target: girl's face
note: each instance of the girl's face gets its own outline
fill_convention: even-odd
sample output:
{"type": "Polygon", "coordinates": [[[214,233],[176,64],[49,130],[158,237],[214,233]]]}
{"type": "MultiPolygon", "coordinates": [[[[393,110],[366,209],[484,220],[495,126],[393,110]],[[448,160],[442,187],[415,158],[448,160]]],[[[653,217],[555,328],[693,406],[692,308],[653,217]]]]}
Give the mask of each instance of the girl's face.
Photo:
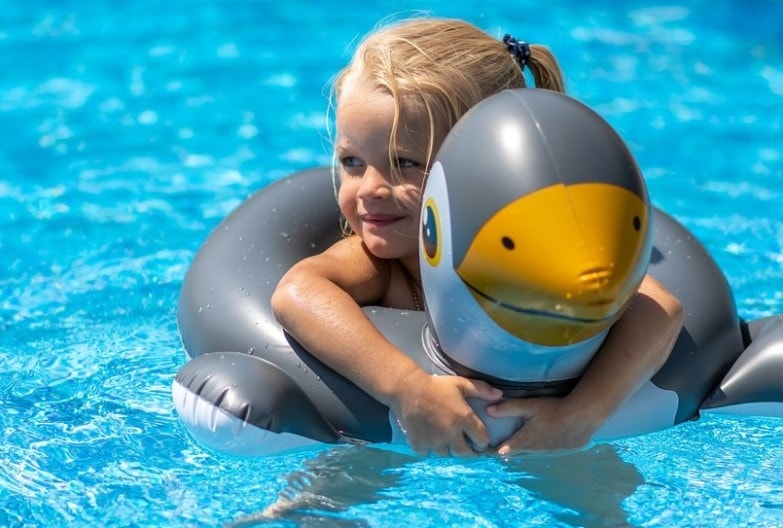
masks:
{"type": "Polygon", "coordinates": [[[338,202],[342,213],[355,233],[360,236],[372,254],[380,258],[399,259],[417,256],[421,190],[426,171],[428,137],[425,121],[416,116],[400,116],[396,138],[396,150],[389,156],[390,141],[395,104],[392,96],[359,83],[351,86],[341,94],[337,106],[336,119],[338,136],[335,151],[339,166],[340,183],[338,202]],[[393,176],[393,163],[398,170],[399,177],[393,176]]]}

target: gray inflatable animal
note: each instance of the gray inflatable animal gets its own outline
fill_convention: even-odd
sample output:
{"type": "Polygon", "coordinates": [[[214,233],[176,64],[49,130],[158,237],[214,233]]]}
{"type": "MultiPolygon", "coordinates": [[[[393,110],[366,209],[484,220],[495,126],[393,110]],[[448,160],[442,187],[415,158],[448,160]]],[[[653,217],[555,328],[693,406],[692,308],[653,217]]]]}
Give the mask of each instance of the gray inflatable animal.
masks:
{"type": "MultiPolygon", "coordinates": [[[[739,319],[727,280],[703,246],[678,222],[650,205],[642,177],[626,145],[605,121],[581,103],[555,92],[525,89],[501,92],[476,106],[457,123],[439,151],[424,192],[420,254],[427,309],[422,313],[367,306],[366,313],[385,335],[429,373],[465,375],[490,381],[511,397],[563,394],[570,390],[647,271],[681,299],[685,314],[684,327],[665,366],[603,425],[594,438],[599,441],[655,431],[698,417],[700,411],[783,416],[783,317],[776,315],[748,323],[739,319]]],[[[248,199],[213,231],[195,258],[184,280],[178,307],[178,326],[190,360],[179,370],[173,385],[173,400],[180,417],[195,438],[218,451],[247,456],[275,454],[315,443],[404,443],[405,437],[388,409],[308,353],[278,326],[268,300],[284,272],[300,259],[324,250],[340,237],[337,202],[323,198],[334,193],[329,168],[302,171],[266,187],[248,199]]],[[[523,424],[518,420],[487,417],[479,401],[473,406],[486,422],[494,444],[523,424]]]]}

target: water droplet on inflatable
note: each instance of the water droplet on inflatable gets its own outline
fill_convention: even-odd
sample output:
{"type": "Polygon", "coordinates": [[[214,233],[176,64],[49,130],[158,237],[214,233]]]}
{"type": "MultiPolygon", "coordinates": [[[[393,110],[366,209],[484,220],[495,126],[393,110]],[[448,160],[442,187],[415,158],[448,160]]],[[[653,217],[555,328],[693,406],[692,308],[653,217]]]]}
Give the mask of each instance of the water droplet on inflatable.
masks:
{"type": "Polygon", "coordinates": [[[203,311],[203,307],[199,307],[198,309],[198,313],[202,313],[203,311]]]}
{"type": "Polygon", "coordinates": [[[298,360],[296,364],[297,368],[301,368],[301,362],[299,361],[298,360]]]}
{"type": "Polygon", "coordinates": [[[398,425],[400,430],[405,434],[407,434],[407,430],[406,429],[400,421],[399,419],[396,419],[396,421],[398,425]]]}
{"type": "Polygon", "coordinates": [[[248,354],[252,355],[255,351],[255,347],[250,347],[248,350],[248,354]]]}

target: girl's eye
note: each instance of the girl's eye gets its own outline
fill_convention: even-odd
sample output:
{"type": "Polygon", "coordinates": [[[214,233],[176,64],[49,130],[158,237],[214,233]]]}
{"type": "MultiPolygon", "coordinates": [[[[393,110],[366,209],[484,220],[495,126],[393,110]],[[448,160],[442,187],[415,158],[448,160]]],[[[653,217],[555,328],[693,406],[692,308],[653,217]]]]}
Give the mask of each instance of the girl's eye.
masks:
{"type": "Polygon", "coordinates": [[[346,156],[341,158],[340,159],[340,163],[343,167],[348,168],[353,168],[360,167],[362,164],[358,157],[352,156],[346,156]]]}
{"type": "Polygon", "coordinates": [[[352,176],[361,176],[364,171],[364,164],[360,158],[353,156],[340,157],[339,162],[342,170],[344,174],[352,176]]]}
{"type": "Polygon", "coordinates": [[[419,165],[417,162],[406,158],[397,158],[396,163],[397,161],[397,167],[401,169],[417,168],[419,165]]]}

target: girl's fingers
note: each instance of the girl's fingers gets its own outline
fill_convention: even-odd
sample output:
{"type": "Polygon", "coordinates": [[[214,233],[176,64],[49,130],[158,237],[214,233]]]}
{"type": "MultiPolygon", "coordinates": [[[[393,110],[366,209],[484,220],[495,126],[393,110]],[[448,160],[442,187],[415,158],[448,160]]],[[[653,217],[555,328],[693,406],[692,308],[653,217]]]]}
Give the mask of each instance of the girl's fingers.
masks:
{"type": "Polygon", "coordinates": [[[495,418],[510,417],[524,417],[528,415],[530,406],[532,400],[516,399],[506,399],[491,404],[486,407],[486,410],[489,415],[495,418]]]}
{"type": "Polygon", "coordinates": [[[489,445],[489,435],[485,425],[477,416],[473,415],[469,425],[465,429],[461,442],[465,444],[465,449],[470,451],[481,452],[487,449],[489,445]]]}
{"type": "Polygon", "coordinates": [[[503,391],[493,386],[482,380],[477,380],[465,378],[462,378],[463,382],[461,386],[463,395],[467,397],[473,397],[491,401],[500,399],[503,395],[503,391]]]}

